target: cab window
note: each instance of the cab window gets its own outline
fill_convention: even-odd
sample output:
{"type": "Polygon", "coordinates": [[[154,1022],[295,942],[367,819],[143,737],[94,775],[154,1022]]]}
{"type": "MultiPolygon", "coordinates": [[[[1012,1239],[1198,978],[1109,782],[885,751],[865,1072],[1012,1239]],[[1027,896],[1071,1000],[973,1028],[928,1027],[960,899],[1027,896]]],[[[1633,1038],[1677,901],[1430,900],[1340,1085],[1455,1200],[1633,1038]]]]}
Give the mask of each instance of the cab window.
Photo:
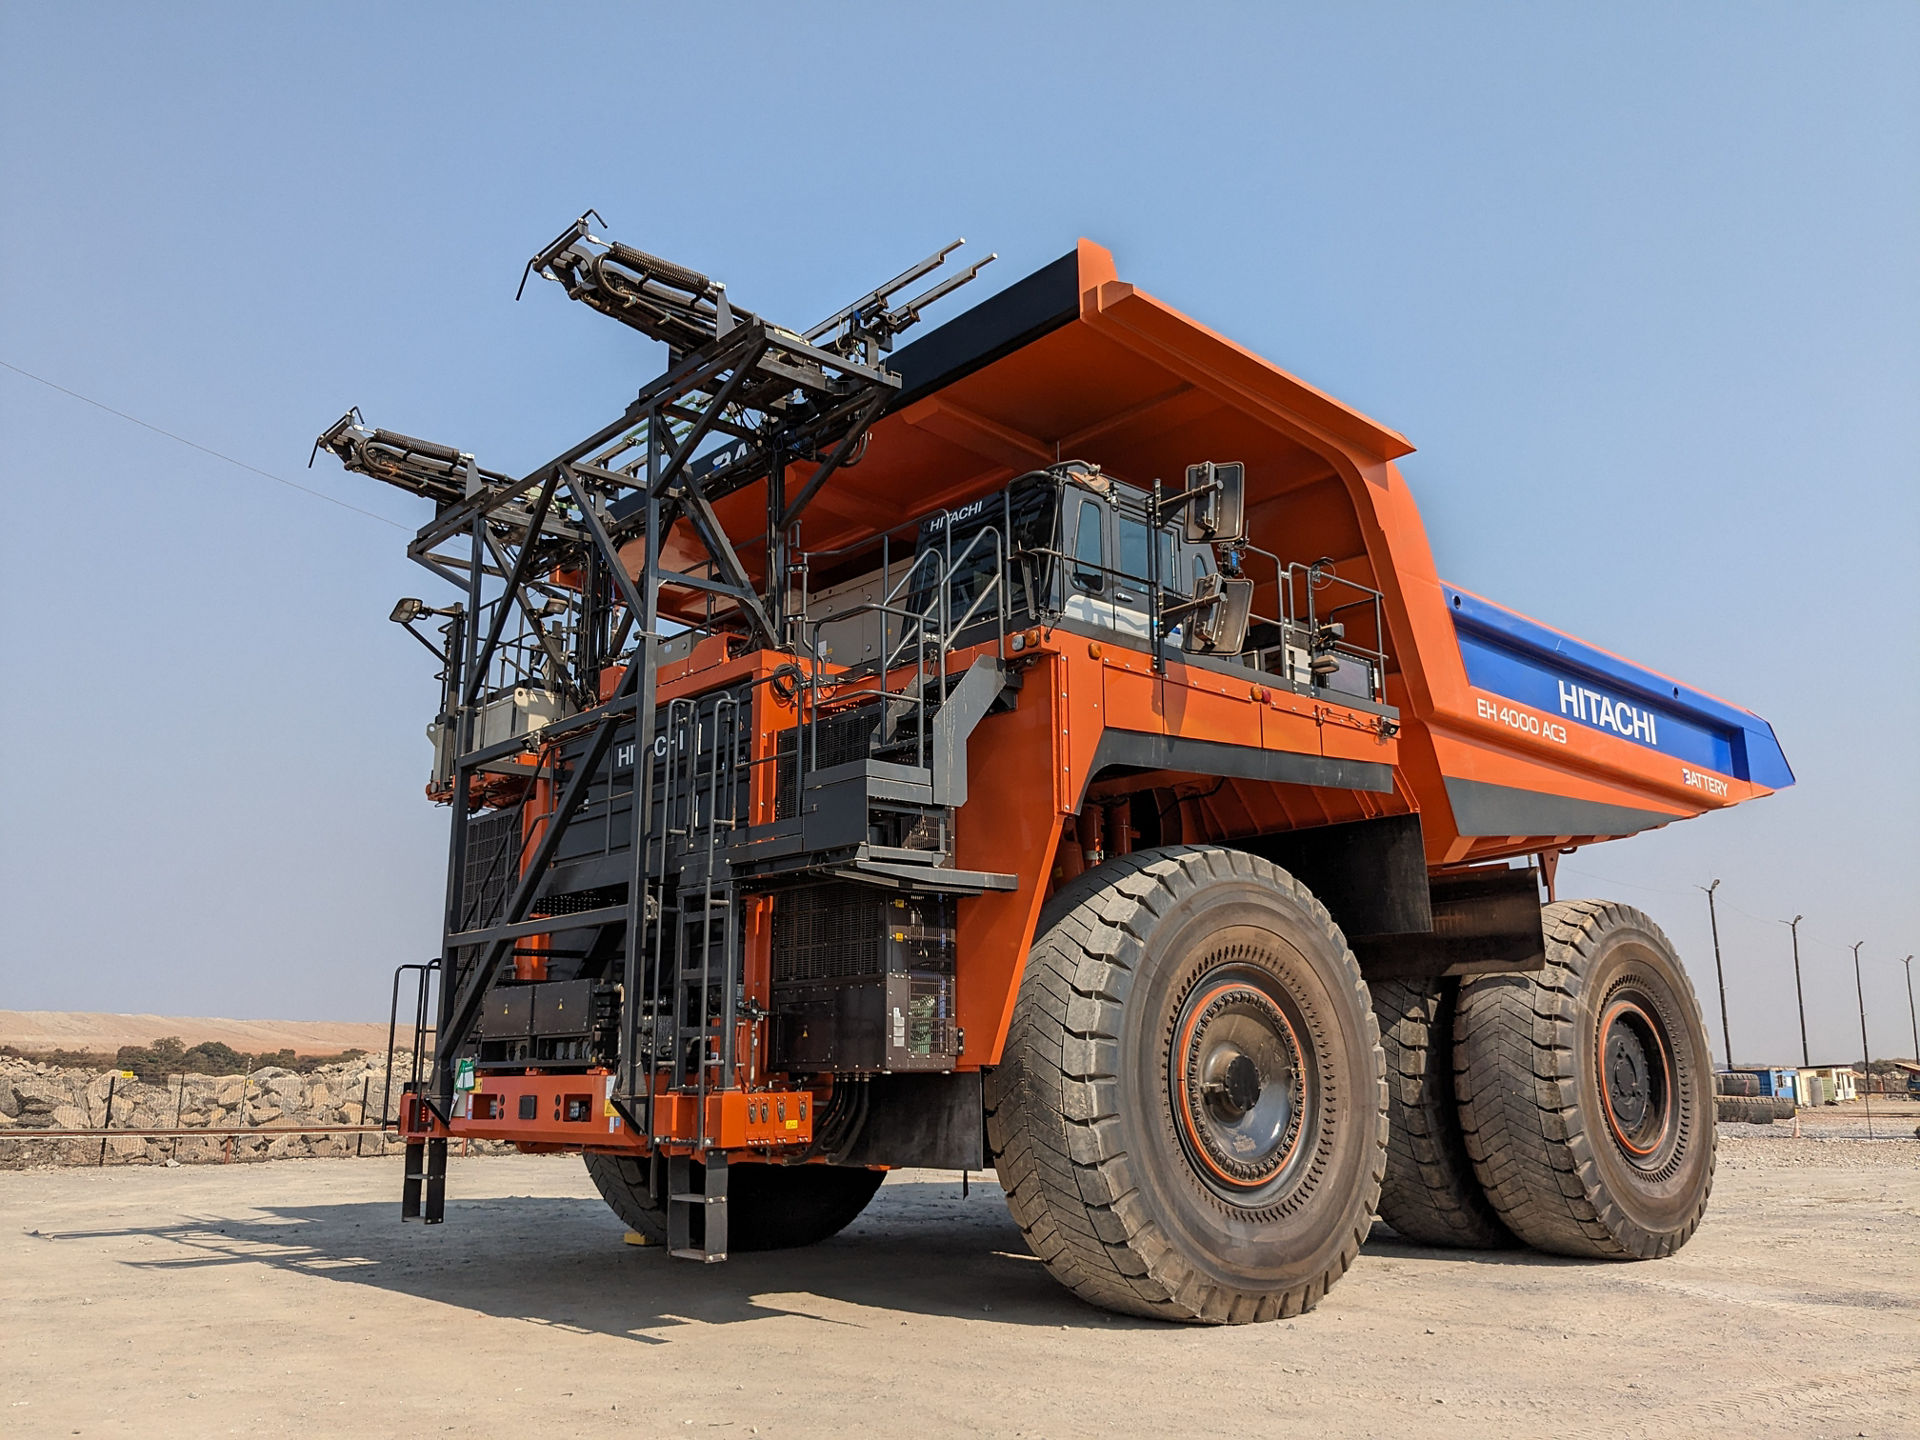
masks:
{"type": "Polygon", "coordinates": [[[1082,499],[1077,510],[1073,549],[1074,562],[1073,579],[1077,587],[1098,593],[1104,589],[1105,556],[1102,507],[1091,499],[1082,499]]]}
{"type": "Polygon", "coordinates": [[[1144,588],[1148,582],[1150,562],[1147,527],[1142,519],[1121,514],[1118,518],[1119,544],[1119,562],[1117,568],[1123,580],[1132,583],[1135,588],[1144,588]]]}
{"type": "MultiPolygon", "coordinates": [[[[1124,582],[1131,582],[1136,590],[1144,590],[1154,575],[1150,565],[1148,529],[1143,518],[1121,514],[1117,519],[1119,538],[1119,562],[1117,568],[1124,582]]],[[[1185,593],[1178,558],[1178,543],[1172,531],[1164,527],[1156,534],[1159,549],[1157,577],[1162,586],[1177,593],[1185,593]]]]}
{"type": "Polygon", "coordinates": [[[1160,551],[1159,575],[1162,585],[1174,592],[1183,594],[1190,593],[1182,588],[1178,554],[1178,544],[1171,530],[1162,528],[1158,536],[1160,551]]]}

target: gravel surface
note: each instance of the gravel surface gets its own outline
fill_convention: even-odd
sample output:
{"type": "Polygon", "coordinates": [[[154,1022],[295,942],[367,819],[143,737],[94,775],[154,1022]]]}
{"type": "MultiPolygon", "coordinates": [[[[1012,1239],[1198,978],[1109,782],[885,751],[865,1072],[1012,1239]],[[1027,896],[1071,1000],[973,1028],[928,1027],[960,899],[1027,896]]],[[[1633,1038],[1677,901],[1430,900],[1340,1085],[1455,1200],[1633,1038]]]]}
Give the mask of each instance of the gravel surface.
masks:
{"type": "Polygon", "coordinates": [[[1913,1355],[1920,1340],[1920,1143],[1727,1137],[1708,1221],[1677,1257],[1648,1264],[1575,1263],[1520,1251],[1471,1255],[1403,1245],[1384,1226],[1318,1311],[1294,1321],[1222,1331],[1117,1319],[1078,1304],[1027,1254],[992,1183],[915,1171],[893,1176],[860,1222],[824,1246],[698,1267],[628,1245],[574,1157],[508,1156],[454,1162],[448,1223],[428,1230],[398,1223],[399,1161],[297,1160],[262,1166],[40,1170],[0,1174],[0,1436],[400,1436],[837,1435],[859,1430],[916,1435],[1529,1436],[1916,1436],[1920,1425],[1913,1355]]]}
{"type": "Polygon", "coordinates": [[[1920,1139],[1886,1138],[1885,1127],[1876,1126],[1876,1138],[1868,1140],[1863,1126],[1857,1136],[1849,1131],[1834,1133],[1804,1133],[1799,1139],[1792,1136],[1789,1123],[1782,1122],[1772,1126],[1720,1124],[1721,1167],[1781,1167],[1827,1169],[1875,1168],[1901,1165],[1920,1168],[1920,1139]],[[1749,1146],[1765,1147],[1756,1153],[1749,1146]]]}
{"type": "MultiPolygon", "coordinates": [[[[1802,1108],[1794,1118],[1759,1125],[1722,1123],[1719,1128],[1722,1137],[1783,1140],[1800,1139],[1859,1139],[1920,1141],[1920,1101],[1876,1095],[1870,1102],[1857,1100],[1834,1105],[1802,1108]]],[[[1811,1157],[1820,1154],[1818,1150],[1801,1152],[1811,1157]]]]}

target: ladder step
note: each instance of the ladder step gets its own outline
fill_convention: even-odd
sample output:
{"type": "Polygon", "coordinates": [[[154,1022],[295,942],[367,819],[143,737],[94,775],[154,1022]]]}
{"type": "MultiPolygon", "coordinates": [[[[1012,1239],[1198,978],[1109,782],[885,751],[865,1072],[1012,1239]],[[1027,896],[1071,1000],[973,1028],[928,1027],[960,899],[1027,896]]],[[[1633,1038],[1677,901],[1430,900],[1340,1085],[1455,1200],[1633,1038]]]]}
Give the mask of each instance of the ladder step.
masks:
{"type": "Polygon", "coordinates": [[[690,1192],[669,1195],[670,1202],[680,1204],[725,1204],[727,1198],[724,1194],[710,1195],[698,1192],[690,1192]]]}
{"type": "Polygon", "coordinates": [[[674,1258],[696,1260],[706,1263],[723,1263],[727,1257],[724,1252],[712,1253],[696,1248],[673,1249],[669,1253],[674,1258]]]}

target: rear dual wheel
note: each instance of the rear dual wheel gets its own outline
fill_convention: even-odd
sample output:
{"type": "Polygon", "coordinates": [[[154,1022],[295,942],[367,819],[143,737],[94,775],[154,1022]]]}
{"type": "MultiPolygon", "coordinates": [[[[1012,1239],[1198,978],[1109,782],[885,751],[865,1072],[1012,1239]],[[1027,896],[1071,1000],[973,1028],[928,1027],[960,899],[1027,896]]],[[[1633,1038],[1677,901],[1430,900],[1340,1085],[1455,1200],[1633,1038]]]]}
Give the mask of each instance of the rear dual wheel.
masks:
{"type": "Polygon", "coordinates": [[[1517,1242],[1481,1189],[1462,1132],[1453,1074],[1454,1020],[1460,983],[1451,979],[1381,981],[1370,986],[1387,1065],[1390,1100],[1390,1132],[1387,1167],[1378,1213],[1403,1239],[1423,1245],[1488,1249],[1511,1247],[1517,1242]]]}
{"type": "Polygon", "coordinates": [[[1055,1277],[1096,1306],[1154,1318],[1222,1323],[1268,1319],[1309,1310],[1350,1266],[1371,1223],[1385,1162],[1386,1088],[1377,1030],[1356,962],[1326,911],[1303,886],[1265,860],[1220,847],[1178,846],[1135,852],[1076,879],[1050,901],[1030,952],[1001,1064],[987,1079],[988,1134],[1011,1213],[1055,1277]]]}
{"type": "Polygon", "coordinates": [[[1484,977],[1461,986],[1454,1026],[1454,1079],[1465,1148],[1482,1191],[1506,1227],[1536,1249],[1567,1255],[1626,1259],[1663,1257],[1683,1245],[1700,1223],[1711,1188],[1715,1158],[1714,1109],[1708,1042],[1700,1007],[1671,944],[1653,922],[1638,910],[1596,900],[1549,904],[1543,914],[1548,964],[1538,973],[1484,977]]]}

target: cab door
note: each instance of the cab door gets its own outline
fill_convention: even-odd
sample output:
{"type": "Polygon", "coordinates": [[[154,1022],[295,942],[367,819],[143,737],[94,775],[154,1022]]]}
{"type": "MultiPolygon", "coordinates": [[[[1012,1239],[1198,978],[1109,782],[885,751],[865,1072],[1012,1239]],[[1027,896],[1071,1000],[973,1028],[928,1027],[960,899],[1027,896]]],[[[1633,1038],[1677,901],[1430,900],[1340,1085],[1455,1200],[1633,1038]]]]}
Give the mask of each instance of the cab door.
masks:
{"type": "MultiPolygon", "coordinates": [[[[1114,540],[1110,594],[1114,627],[1122,633],[1143,643],[1150,639],[1152,606],[1150,585],[1156,577],[1162,589],[1162,606],[1183,600],[1190,591],[1181,567],[1181,546],[1169,528],[1163,527],[1156,535],[1149,531],[1144,505],[1124,501],[1111,517],[1114,540]],[[1157,557],[1149,548],[1157,543],[1157,557]]],[[[1181,632],[1176,625],[1169,638],[1178,645],[1181,632]]]]}
{"type": "Polygon", "coordinates": [[[1098,495],[1071,487],[1065,491],[1062,514],[1061,548],[1065,553],[1062,612],[1065,617],[1106,629],[1113,629],[1115,578],[1113,574],[1114,537],[1111,507],[1098,495]]]}

